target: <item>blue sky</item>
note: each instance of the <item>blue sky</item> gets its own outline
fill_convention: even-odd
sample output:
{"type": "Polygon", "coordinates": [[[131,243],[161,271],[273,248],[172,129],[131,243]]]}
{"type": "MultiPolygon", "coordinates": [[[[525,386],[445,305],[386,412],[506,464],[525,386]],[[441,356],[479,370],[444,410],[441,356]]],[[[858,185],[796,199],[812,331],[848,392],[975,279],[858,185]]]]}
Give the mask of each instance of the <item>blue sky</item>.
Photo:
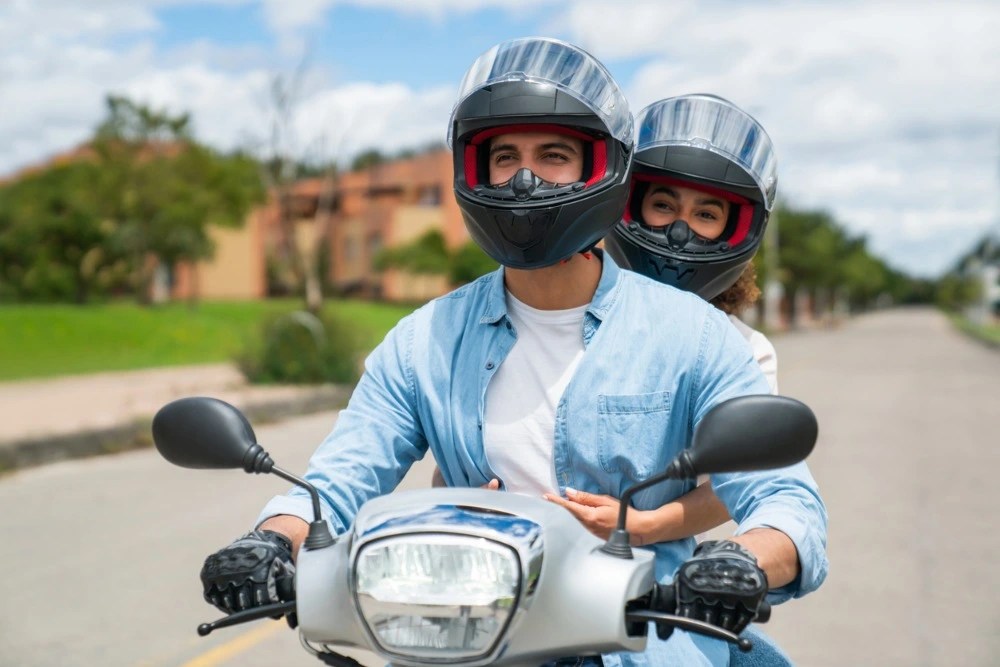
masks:
{"type": "Polygon", "coordinates": [[[1000,4],[987,0],[941,3],[930,0],[838,0],[834,2],[654,0],[292,0],[12,0],[0,3],[0,142],[0,175],[36,162],[84,141],[102,116],[104,95],[121,92],[154,106],[192,113],[200,139],[224,149],[263,150],[269,121],[268,90],[274,75],[289,75],[307,51],[308,75],[301,88],[288,148],[302,157],[344,160],[371,146],[390,153],[441,141],[460,78],[476,56],[501,40],[535,34],[557,37],[581,45],[603,61],[620,82],[635,111],[656,99],[689,92],[718,93],[755,114],[772,135],[779,159],[779,196],[798,206],[825,208],[853,233],[867,235],[871,248],[896,266],[916,275],[939,275],[1000,220],[1000,4]]]}
{"type": "MultiPolygon", "coordinates": [[[[538,34],[568,38],[545,5],[525,8],[515,14],[482,9],[443,16],[416,12],[401,12],[386,8],[336,5],[327,9],[299,34],[312,64],[329,70],[332,76],[342,83],[361,81],[379,82],[404,81],[416,87],[457,84],[469,64],[488,47],[504,40],[538,34]]],[[[232,5],[178,5],[161,8],[155,12],[161,25],[152,35],[158,50],[166,53],[202,40],[234,47],[246,47],[261,51],[262,57],[280,50],[281,41],[259,7],[232,5]]],[[[614,67],[616,76],[624,79],[633,76],[641,58],[606,58],[605,64],[614,67]]]]}

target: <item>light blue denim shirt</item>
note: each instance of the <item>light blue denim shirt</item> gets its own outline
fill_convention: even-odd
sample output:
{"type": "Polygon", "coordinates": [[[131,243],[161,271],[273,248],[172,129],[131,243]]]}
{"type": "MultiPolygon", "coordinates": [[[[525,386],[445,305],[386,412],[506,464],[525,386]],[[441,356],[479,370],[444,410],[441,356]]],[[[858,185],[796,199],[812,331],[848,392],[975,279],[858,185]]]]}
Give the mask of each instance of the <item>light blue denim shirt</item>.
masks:
{"type": "MultiPolygon", "coordinates": [[[[619,498],[628,486],[663,470],[690,441],[695,425],[713,405],[737,395],[769,393],[769,388],[746,341],[721,312],[693,295],[619,269],[605,253],[599,285],[583,322],[584,357],[557,406],[553,462],[561,493],[568,487],[619,498]]],[[[401,320],[366,360],[365,373],[329,435],[311,458],[305,478],[319,489],[324,515],[337,533],[344,532],[366,500],[392,491],[410,468],[430,448],[449,486],[482,486],[495,477],[485,453],[482,431],[487,384],[517,340],[507,312],[502,268],[428,304],[401,320]]],[[[770,594],[772,603],[803,595],[817,588],[826,576],[826,511],[805,463],[775,471],[712,476],[713,488],[743,532],[768,525],[789,535],[798,550],[802,573],[793,583],[770,594]]],[[[676,631],[668,643],[651,637],[646,654],[605,656],[605,664],[728,664],[728,650],[723,643],[676,631]]],[[[670,581],[677,567],[693,553],[693,538],[649,546],[657,555],[657,577],[670,581]]],[[[634,495],[635,508],[654,509],[692,490],[694,481],[668,481],[634,495]]],[[[312,520],[311,506],[306,493],[296,488],[267,504],[258,521],[281,513],[312,520]]]]}

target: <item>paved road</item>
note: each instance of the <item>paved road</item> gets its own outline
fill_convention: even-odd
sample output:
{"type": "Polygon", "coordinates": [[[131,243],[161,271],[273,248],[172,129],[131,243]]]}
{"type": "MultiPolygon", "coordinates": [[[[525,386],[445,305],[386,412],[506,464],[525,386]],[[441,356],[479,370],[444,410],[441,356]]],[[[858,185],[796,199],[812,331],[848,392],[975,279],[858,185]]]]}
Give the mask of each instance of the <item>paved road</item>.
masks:
{"type": "MultiPolygon", "coordinates": [[[[821,592],[777,609],[768,628],[800,665],[940,666],[997,664],[1000,651],[1000,569],[994,561],[1000,547],[994,514],[1000,505],[998,430],[1000,386],[1000,354],[960,337],[935,313],[918,309],[864,317],[836,330],[777,337],[782,393],[806,400],[821,418],[821,440],[810,462],[829,506],[831,575],[821,592]]],[[[277,621],[224,630],[202,640],[193,633],[197,623],[215,616],[200,600],[197,573],[205,553],[242,532],[254,518],[257,507],[285,485],[279,480],[248,477],[236,472],[194,472],[171,468],[149,450],[96,459],[57,464],[0,478],[0,570],[7,575],[0,612],[0,666],[117,665],[210,667],[319,664],[298,649],[296,637],[277,621]]],[[[285,467],[298,471],[335,416],[327,413],[258,429],[259,439],[285,467]]],[[[411,473],[410,484],[426,484],[429,468],[422,464],[411,473]]]]}

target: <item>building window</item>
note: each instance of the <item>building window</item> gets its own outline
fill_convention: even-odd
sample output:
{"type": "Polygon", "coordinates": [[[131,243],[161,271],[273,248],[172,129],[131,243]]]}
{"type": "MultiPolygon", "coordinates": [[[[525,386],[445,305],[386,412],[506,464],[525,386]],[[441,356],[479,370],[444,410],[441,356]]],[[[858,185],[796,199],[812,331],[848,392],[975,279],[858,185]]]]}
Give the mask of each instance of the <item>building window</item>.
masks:
{"type": "Polygon", "coordinates": [[[440,206],[442,199],[440,185],[435,184],[435,185],[420,186],[418,197],[418,204],[424,206],[440,206]]]}
{"type": "Polygon", "coordinates": [[[358,258],[359,252],[358,243],[356,237],[346,237],[344,243],[344,247],[343,252],[345,261],[354,261],[358,258]]]}

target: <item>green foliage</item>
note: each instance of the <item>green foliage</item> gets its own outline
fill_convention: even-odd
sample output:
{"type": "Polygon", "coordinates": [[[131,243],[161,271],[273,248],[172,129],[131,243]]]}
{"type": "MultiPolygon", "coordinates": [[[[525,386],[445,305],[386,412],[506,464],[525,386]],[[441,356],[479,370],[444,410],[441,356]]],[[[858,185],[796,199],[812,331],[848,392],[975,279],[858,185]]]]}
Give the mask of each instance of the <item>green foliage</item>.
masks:
{"type": "Polygon", "coordinates": [[[387,154],[375,148],[368,149],[357,154],[350,165],[351,171],[359,171],[391,161],[409,159],[428,152],[446,149],[445,143],[438,141],[432,141],[416,147],[404,148],[393,153],[387,154]]]}
{"type": "Polygon", "coordinates": [[[489,257],[473,242],[468,242],[454,251],[448,251],[442,232],[436,230],[431,230],[408,245],[384,249],[375,257],[374,265],[377,270],[396,268],[415,274],[446,275],[453,284],[464,284],[496,269],[499,265],[489,257]]]}
{"type": "Polygon", "coordinates": [[[80,157],[76,163],[54,167],[0,187],[0,300],[83,301],[127,287],[140,300],[146,299],[155,261],[170,267],[178,262],[207,259],[213,252],[208,229],[212,226],[241,226],[250,207],[265,197],[256,162],[244,155],[222,155],[191,139],[188,114],[172,116],[115,96],[108,98],[108,114],[89,143],[93,155],[80,157]]]}
{"type": "Polygon", "coordinates": [[[938,283],[935,292],[935,302],[938,307],[950,312],[957,312],[980,298],[981,286],[977,280],[952,273],[944,276],[938,283]]]}
{"type": "MultiPolygon", "coordinates": [[[[772,224],[777,224],[779,240],[779,279],[788,294],[793,294],[799,289],[816,290],[823,289],[844,291],[853,309],[866,309],[882,295],[888,295],[896,303],[926,303],[930,299],[926,285],[897,271],[868,250],[866,237],[849,235],[832,216],[823,211],[795,209],[781,204],[772,215],[772,224]]],[[[762,248],[755,259],[761,281],[766,280],[766,249],[762,248]]]]}
{"type": "Polygon", "coordinates": [[[101,217],[99,195],[96,188],[100,175],[95,164],[77,163],[57,167],[25,177],[0,189],[0,301],[72,301],[83,304],[96,293],[104,293],[124,283],[125,271],[121,256],[110,247],[111,226],[101,217]]]}
{"type": "Polygon", "coordinates": [[[496,270],[500,265],[490,257],[474,242],[470,241],[458,248],[450,257],[448,277],[452,284],[459,285],[474,281],[481,276],[496,270]]]}
{"type": "Polygon", "coordinates": [[[387,158],[378,149],[369,149],[358,154],[351,163],[351,171],[360,171],[386,162],[387,158]]]}
{"type": "Polygon", "coordinates": [[[312,384],[329,382],[336,383],[352,383],[357,380],[363,347],[363,335],[345,319],[327,312],[318,317],[306,311],[299,311],[265,318],[260,327],[259,337],[252,340],[236,359],[241,371],[251,383],[279,383],[312,384]]]}
{"type": "Polygon", "coordinates": [[[374,268],[379,271],[383,271],[388,268],[397,268],[414,274],[437,275],[446,274],[448,270],[449,256],[443,234],[437,230],[431,230],[409,244],[383,249],[378,252],[373,261],[374,268]]]}
{"type": "Polygon", "coordinates": [[[263,200],[264,194],[257,163],[243,155],[224,156],[194,141],[190,135],[188,115],[171,116],[120,97],[108,97],[108,116],[98,130],[92,144],[98,156],[97,163],[103,174],[101,191],[104,217],[112,221],[114,228],[110,244],[129,261],[134,292],[140,300],[145,298],[151,278],[150,256],[169,266],[182,261],[193,262],[211,257],[213,249],[208,232],[209,225],[233,227],[241,225],[251,205],[263,200]]]}

